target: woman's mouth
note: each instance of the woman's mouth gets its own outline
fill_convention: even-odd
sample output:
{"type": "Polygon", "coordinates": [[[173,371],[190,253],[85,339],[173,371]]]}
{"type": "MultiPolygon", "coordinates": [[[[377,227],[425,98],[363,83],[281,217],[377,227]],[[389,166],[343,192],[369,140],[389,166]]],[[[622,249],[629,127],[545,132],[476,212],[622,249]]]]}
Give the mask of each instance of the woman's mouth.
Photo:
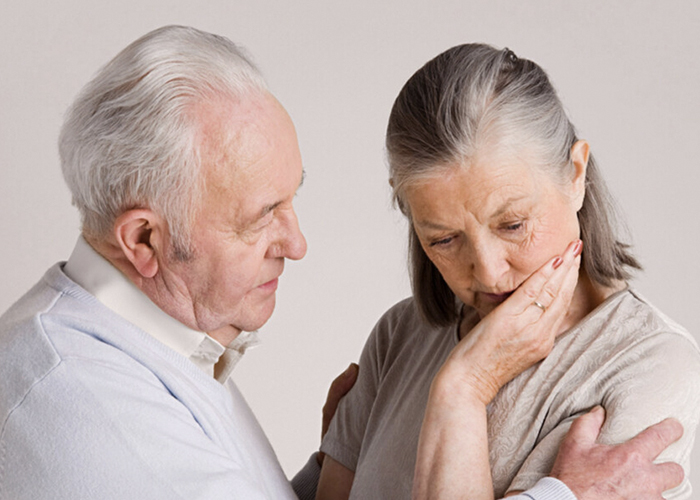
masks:
{"type": "Polygon", "coordinates": [[[503,293],[492,293],[480,292],[480,294],[487,302],[500,304],[508,298],[515,290],[503,293]]]}

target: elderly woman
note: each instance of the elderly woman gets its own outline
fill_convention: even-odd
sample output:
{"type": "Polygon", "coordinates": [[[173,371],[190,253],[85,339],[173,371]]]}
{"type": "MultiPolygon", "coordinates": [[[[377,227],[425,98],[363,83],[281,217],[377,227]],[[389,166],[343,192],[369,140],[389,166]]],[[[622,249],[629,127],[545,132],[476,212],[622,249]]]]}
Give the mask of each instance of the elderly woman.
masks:
{"type": "MultiPolygon", "coordinates": [[[[486,411],[493,492],[498,497],[528,488],[551,471],[561,441],[576,417],[601,404],[608,415],[599,438],[606,443],[618,443],[670,415],[683,423],[685,435],[659,458],[679,462],[686,472],[700,412],[700,353],[692,337],[628,286],[627,281],[640,266],[627,245],[618,240],[610,197],[586,141],[579,139],[544,71],[535,63],[485,45],[471,44],[454,47],[433,59],[411,77],[395,101],[389,121],[386,143],[395,200],[410,222],[409,237],[413,297],[396,304],[379,321],[362,352],[359,381],[340,406],[321,448],[327,455],[319,488],[319,498],[410,498],[422,424],[433,381],[447,359],[473,335],[509,331],[511,318],[548,316],[558,299],[546,289],[519,310],[515,305],[525,284],[544,269],[577,259],[561,289],[571,290],[560,313],[549,324],[556,339],[549,356],[502,387],[499,378],[482,380],[490,403],[486,411]]],[[[687,480],[666,494],[666,498],[689,498],[692,490],[687,480]]]]}

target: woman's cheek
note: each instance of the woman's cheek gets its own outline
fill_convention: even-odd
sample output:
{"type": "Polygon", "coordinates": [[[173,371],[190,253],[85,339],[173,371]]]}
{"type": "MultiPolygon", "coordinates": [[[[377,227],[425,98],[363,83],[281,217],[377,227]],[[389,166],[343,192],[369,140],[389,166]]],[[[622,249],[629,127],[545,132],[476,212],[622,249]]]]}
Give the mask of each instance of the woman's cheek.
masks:
{"type": "Polygon", "coordinates": [[[562,253],[566,248],[569,242],[561,230],[540,225],[537,230],[533,230],[523,242],[520,246],[520,265],[528,276],[532,274],[548,261],[552,258],[562,253]],[[561,242],[566,239],[566,244],[561,242]]]}

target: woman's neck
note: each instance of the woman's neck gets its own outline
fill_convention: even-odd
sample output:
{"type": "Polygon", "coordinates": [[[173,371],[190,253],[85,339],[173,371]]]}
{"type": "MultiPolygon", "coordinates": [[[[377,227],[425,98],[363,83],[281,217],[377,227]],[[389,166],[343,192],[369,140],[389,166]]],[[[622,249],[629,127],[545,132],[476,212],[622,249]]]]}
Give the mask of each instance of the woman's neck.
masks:
{"type": "Polygon", "coordinates": [[[585,271],[582,268],[579,273],[579,279],[567,314],[560,328],[559,334],[563,333],[576,325],[609,297],[613,294],[627,287],[627,283],[623,281],[618,281],[609,286],[604,286],[593,282],[585,271]]]}

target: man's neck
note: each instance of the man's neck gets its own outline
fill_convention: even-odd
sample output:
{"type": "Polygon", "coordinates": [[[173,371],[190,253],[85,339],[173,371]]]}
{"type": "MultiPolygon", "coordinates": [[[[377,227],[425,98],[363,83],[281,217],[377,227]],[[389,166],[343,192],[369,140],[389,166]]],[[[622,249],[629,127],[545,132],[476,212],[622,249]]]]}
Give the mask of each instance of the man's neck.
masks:
{"type": "MultiPolygon", "coordinates": [[[[206,331],[198,324],[192,301],[186,293],[178,292],[177,287],[168,285],[163,277],[163,273],[159,270],[154,277],[150,278],[142,276],[124,254],[122,250],[116,242],[104,241],[97,241],[85,238],[89,245],[124,275],[154,303],[164,312],[190,328],[200,331],[206,331]]],[[[230,324],[220,328],[206,332],[219,343],[224,346],[230,345],[242,331],[230,324]]]]}

